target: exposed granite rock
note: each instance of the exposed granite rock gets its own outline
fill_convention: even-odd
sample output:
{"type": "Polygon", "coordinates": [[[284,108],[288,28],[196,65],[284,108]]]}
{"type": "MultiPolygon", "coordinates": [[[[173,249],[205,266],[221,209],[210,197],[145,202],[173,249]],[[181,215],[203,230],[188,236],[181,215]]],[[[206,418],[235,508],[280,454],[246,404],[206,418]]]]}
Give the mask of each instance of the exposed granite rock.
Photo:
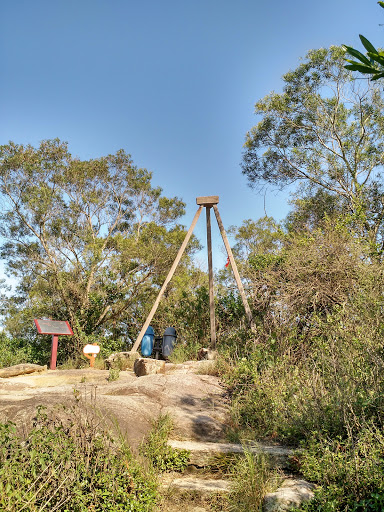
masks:
{"type": "Polygon", "coordinates": [[[42,366],[35,364],[19,364],[9,367],[0,369],[0,378],[7,378],[34,373],[39,373],[47,371],[47,365],[42,366]]]}
{"type": "Polygon", "coordinates": [[[197,354],[197,358],[199,361],[202,360],[216,360],[217,358],[218,352],[209,348],[200,348],[197,354]]]}
{"type": "Polygon", "coordinates": [[[306,501],[308,501],[313,498],[314,494],[313,490],[315,486],[314,485],[303,480],[291,479],[285,479],[282,484],[275,492],[267,494],[264,499],[263,508],[263,512],[283,512],[288,511],[292,506],[299,507],[306,501]]]}
{"type": "Polygon", "coordinates": [[[107,369],[113,368],[117,368],[123,370],[132,369],[135,361],[140,357],[138,352],[127,351],[129,352],[120,352],[111,354],[105,361],[105,365],[107,369]]]}
{"type": "Polygon", "coordinates": [[[148,358],[141,358],[136,360],[134,363],[134,371],[137,377],[149,375],[160,374],[165,374],[165,361],[161,360],[157,360],[148,358]]]}

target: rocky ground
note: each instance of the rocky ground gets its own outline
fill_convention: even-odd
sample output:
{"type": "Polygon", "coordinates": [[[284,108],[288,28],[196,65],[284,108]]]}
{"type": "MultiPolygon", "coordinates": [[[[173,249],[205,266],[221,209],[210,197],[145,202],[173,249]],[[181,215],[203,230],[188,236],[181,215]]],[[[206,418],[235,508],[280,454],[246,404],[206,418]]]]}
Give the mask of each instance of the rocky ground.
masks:
{"type": "MultiPolygon", "coordinates": [[[[220,495],[230,492],[231,482],[208,472],[209,461],[212,456],[242,452],[242,446],[225,442],[229,416],[229,401],[225,390],[217,376],[212,375],[212,361],[165,364],[165,373],[138,377],[131,371],[121,371],[117,380],[109,381],[110,372],[106,370],[89,369],[79,370],[50,370],[36,368],[34,373],[15,375],[17,371],[13,369],[8,374],[0,369],[0,422],[11,420],[21,428],[30,425],[36,413],[37,406],[42,405],[52,408],[80,400],[98,410],[107,422],[118,425],[135,450],[152,427],[152,423],[161,415],[169,413],[173,420],[174,430],[170,442],[172,446],[191,450],[190,466],[185,474],[167,475],[163,482],[166,498],[162,506],[163,512],[180,510],[200,512],[211,510],[220,510],[220,495]]],[[[291,477],[265,504],[264,509],[270,511],[287,510],[289,506],[311,496],[311,486],[305,482],[297,485],[291,477]]],[[[290,448],[268,445],[256,445],[253,450],[268,453],[278,466],[284,467],[287,456],[291,453],[290,448]]]]}
{"type": "Polygon", "coordinates": [[[165,374],[151,375],[137,378],[132,371],[120,371],[118,381],[108,382],[109,371],[93,369],[73,370],[47,370],[43,372],[0,378],[0,421],[12,420],[18,425],[29,424],[34,416],[38,405],[52,406],[63,403],[67,403],[79,398],[95,406],[106,418],[117,422],[133,447],[137,446],[150,429],[153,421],[161,414],[170,413],[174,421],[175,435],[181,439],[202,439],[214,441],[223,438],[228,416],[228,403],[225,391],[217,377],[198,373],[204,371],[205,361],[175,365],[167,362],[165,374]]]}

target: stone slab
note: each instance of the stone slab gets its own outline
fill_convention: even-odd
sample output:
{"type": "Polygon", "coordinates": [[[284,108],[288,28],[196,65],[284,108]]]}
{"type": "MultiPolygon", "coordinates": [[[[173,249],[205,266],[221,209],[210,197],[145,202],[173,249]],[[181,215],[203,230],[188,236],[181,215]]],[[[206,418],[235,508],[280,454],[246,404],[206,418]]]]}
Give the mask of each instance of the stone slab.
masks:
{"type": "Polygon", "coordinates": [[[0,378],[8,378],[35,373],[39,373],[47,371],[47,366],[42,366],[35,364],[20,364],[0,369],[0,378]]]}
{"type": "Polygon", "coordinates": [[[218,479],[200,478],[193,477],[189,476],[182,476],[180,477],[176,477],[171,480],[169,479],[162,482],[163,487],[164,486],[183,491],[192,491],[197,492],[201,494],[210,493],[226,493],[230,492],[231,488],[231,484],[229,480],[218,479]]]}
{"type": "Polygon", "coordinates": [[[264,499],[263,506],[263,512],[283,512],[288,511],[293,507],[300,507],[305,502],[313,498],[315,485],[305,481],[306,480],[299,480],[290,478],[283,481],[280,487],[275,492],[267,494],[264,499]]]}
{"type": "MultiPolygon", "coordinates": [[[[186,449],[191,452],[190,459],[191,464],[202,467],[209,465],[210,460],[216,456],[226,454],[243,454],[245,449],[243,445],[232,443],[184,441],[171,439],[167,442],[171,447],[179,449],[186,449]]],[[[277,445],[270,445],[263,443],[254,443],[245,448],[253,453],[258,454],[262,453],[268,456],[272,459],[275,466],[280,467],[286,467],[288,464],[288,457],[293,454],[294,449],[289,447],[277,445]]]]}

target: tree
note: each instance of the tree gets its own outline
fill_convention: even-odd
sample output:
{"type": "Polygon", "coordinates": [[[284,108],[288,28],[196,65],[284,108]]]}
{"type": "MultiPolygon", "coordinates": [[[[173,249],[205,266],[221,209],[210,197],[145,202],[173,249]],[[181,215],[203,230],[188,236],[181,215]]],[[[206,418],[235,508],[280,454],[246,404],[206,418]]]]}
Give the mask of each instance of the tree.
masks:
{"type": "MultiPolygon", "coordinates": [[[[151,173],[134,165],[129,155],[122,150],[113,155],[87,161],[82,161],[70,155],[66,144],[57,140],[43,141],[38,148],[11,143],[0,147],[0,187],[2,206],[0,235],[6,240],[1,249],[1,256],[6,260],[8,272],[19,279],[18,294],[13,299],[14,317],[26,312],[30,323],[32,315],[44,315],[57,318],[68,318],[74,329],[75,343],[68,347],[68,354],[78,349],[83,337],[103,328],[109,332],[135,333],[141,318],[148,308],[148,300],[160,285],[185,234],[184,228],[175,222],[184,212],[184,203],[177,198],[170,199],[163,196],[160,188],[151,186],[151,173]]],[[[10,318],[9,324],[15,330],[15,322],[10,318]]]]}
{"type": "Polygon", "coordinates": [[[351,216],[363,235],[374,244],[381,242],[378,251],[382,251],[384,207],[380,172],[384,159],[383,131],[384,127],[384,105],[381,91],[372,84],[363,84],[354,82],[350,72],[344,68],[344,50],[338,46],[329,49],[311,50],[299,67],[283,76],[284,85],[282,94],[273,92],[256,103],[255,113],[261,117],[260,122],[247,134],[242,167],[250,185],[258,187],[269,184],[282,188],[294,184],[301,184],[301,195],[309,198],[318,195],[320,190],[338,198],[343,213],[351,216]]]}
{"type": "MultiPolygon", "coordinates": [[[[364,56],[361,52],[354,48],[346,45],[342,45],[348,55],[358,60],[345,59],[351,64],[346,65],[345,68],[352,71],[357,71],[366,75],[370,75],[370,80],[376,80],[384,77],[384,52],[375,48],[370,41],[360,34],[359,36],[362,43],[367,52],[364,56]]],[[[384,2],[379,0],[378,4],[384,9],[384,2]]]]}

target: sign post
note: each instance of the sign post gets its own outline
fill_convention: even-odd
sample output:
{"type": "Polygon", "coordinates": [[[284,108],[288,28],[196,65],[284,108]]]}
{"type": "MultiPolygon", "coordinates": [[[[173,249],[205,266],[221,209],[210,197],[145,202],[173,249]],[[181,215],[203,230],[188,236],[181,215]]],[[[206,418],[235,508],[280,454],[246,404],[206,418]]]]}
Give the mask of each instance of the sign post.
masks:
{"type": "Polygon", "coordinates": [[[98,343],[94,343],[92,344],[88,344],[84,346],[83,351],[84,356],[87,357],[90,361],[90,367],[93,368],[94,366],[95,359],[97,355],[100,351],[100,346],[96,344],[98,343]]]}
{"type": "Polygon", "coordinates": [[[58,335],[73,335],[73,332],[68,322],[69,321],[59,321],[43,319],[33,319],[39,334],[52,335],[51,357],[50,362],[50,369],[55,371],[56,367],[57,358],[58,340],[58,335]]]}

